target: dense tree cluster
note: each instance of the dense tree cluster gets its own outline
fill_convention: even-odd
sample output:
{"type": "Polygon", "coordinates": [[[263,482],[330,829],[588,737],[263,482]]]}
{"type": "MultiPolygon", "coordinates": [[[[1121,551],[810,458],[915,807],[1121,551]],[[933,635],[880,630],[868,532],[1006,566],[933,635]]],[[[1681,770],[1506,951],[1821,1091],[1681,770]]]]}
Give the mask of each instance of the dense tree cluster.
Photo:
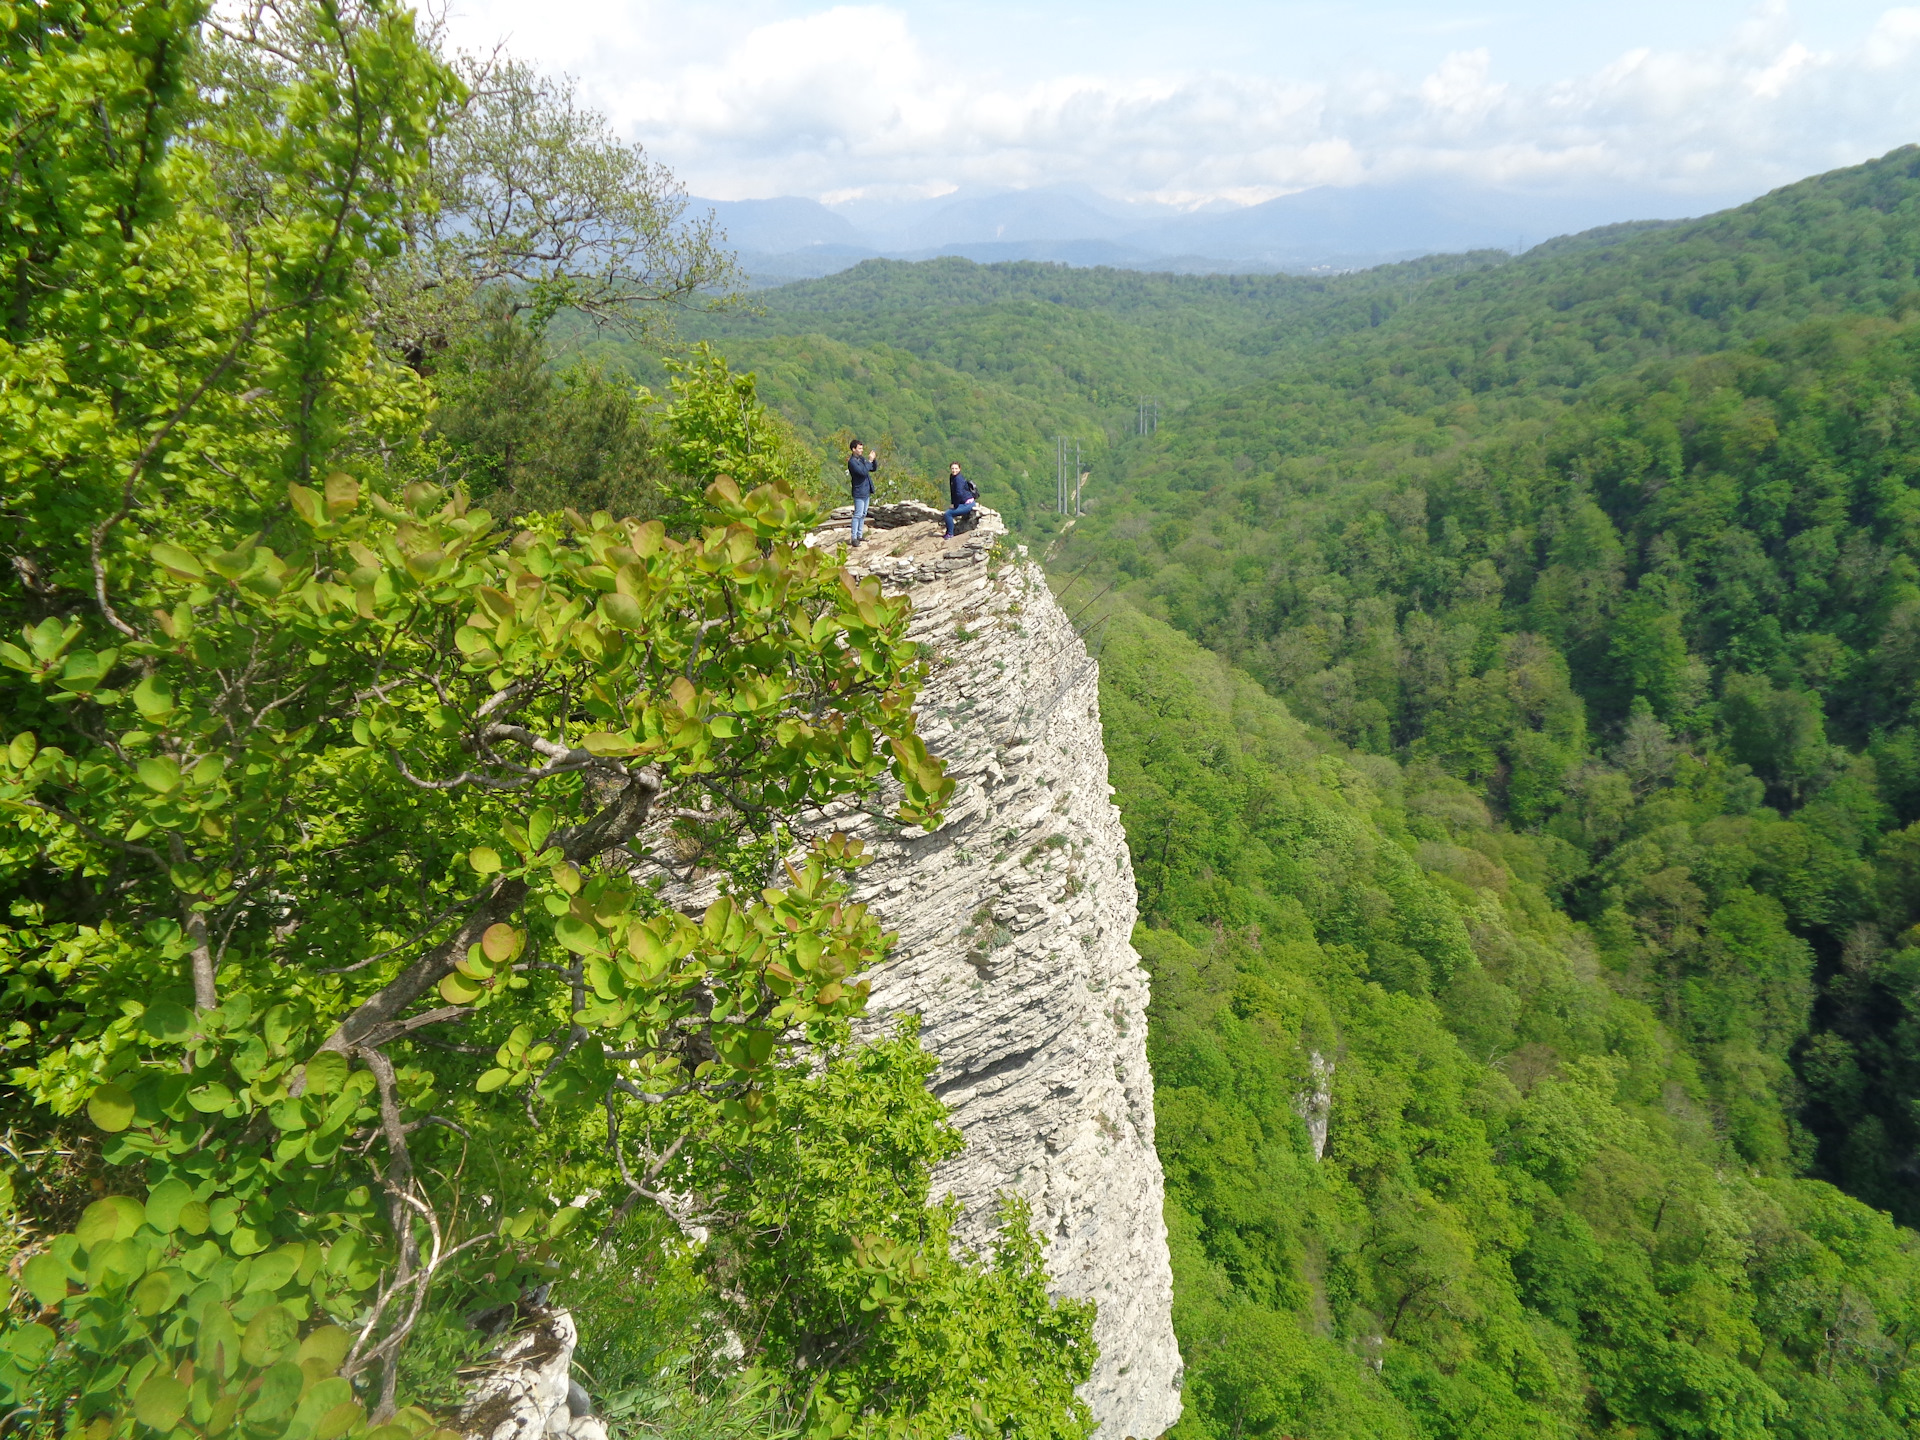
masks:
{"type": "Polygon", "coordinates": [[[559,303],[588,314],[695,293],[713,274],[707,232],[667,233],[677,197],[658,170],[524,70],[451,67],[407,12],[383,3],[260,5],[213,22],[194,4],[79,0],[7,7],[0,90],[11,150],[0,229],[10,292],[0,353],[0,815],[4,1304],[0,1389],[9,1434],[320,1439],[441,1433],[497,1327],[552,1293],[605,1335],[590,1379],[608,1416],[702,1435],[723,1424],[813,1436],[1085,1436],[1090,1313],[1048,1301],[1036,1240],[1013,1208],[990,1256],[954,1250],[927,1177],[956,1143],[910,1028],[861,1046],[849,1028],[890,939],[844,884],[864,855],[842,835],[795,846],[794,817],[840,798],[933,825],[954,785],[914,733],[921,660],[905,638],[909,609],[803,542],[817,516],[791,434],[713,353],[681,354],[665,399],[548,362],[544,316],[559,303]],[[719,899],[684,915],[638,878],[664,864],[717,877],[719,899]],[[543,198],[580,219],[515,228],[543,198]],[[648,1272],[666,1275],[660,1304],[633,1303],[648,1272]]]}

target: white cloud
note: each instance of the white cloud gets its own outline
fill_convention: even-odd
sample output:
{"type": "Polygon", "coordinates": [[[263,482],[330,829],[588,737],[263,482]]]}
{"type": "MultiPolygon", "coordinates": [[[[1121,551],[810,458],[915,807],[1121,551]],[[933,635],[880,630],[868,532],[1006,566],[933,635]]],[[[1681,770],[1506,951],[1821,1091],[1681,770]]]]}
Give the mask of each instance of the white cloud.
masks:
{"type": "Polygon", "coordinates": [[[1776,3],[1729,27],[1718,42],[1689,49],[1633,48],[1546,84],[1496,80],[1497,49],[1460,49],[1413,76],[1361,68],[1304,79],[1221,68],[1154,75],[1058,74],[1026,84],[962,75],[928,54],[904,12],[886,5],[840,5],[796,17],[744,5],[723,17],[697,6],[606,0],[546,0],[567,24],[508,24],[526,0],[479,0],[462,33],[513,33],[512,49],[577,74],[622,130],[643,141],[697,192],[714,196],[940,194],[959,186],[1019,186],[1079,182],[1113,194],[1185,204],[1258,199],[1313,185],[1445,175],[1493,183],[1652,187],[1682,193],[1749,193],[1920,137],[1920,8],[1886,9],[1848,45],[1817,48],[1795,35],[1791,16],[1776,3]]]}

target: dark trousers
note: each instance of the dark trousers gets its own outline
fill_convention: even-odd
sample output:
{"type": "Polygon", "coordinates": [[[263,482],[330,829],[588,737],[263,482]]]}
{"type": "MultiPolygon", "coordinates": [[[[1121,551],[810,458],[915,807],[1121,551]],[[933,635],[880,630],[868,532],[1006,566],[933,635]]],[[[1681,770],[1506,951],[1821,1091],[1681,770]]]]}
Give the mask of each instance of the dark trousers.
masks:
{"type": "Polygon", "coordinates": [[[954,529],[956,521],[959,517],[972,512],[976,507],[976,501],[968,501],[945,512],[943,517],[945,524],[945,536],[950,537],[955,533],[954,529]]]}

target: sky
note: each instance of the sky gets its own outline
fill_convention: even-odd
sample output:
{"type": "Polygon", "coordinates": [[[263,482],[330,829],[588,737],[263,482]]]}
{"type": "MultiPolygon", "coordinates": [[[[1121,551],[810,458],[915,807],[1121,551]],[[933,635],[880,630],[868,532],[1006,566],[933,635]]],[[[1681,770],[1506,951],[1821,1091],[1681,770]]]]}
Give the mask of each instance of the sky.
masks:
{"type": "Polygon", "coordinates": [[[1430,181],[1587,194],[1654,192],[1717,206],[1920,139],[1920,7],[1832,0],[1816,5],[1705,0],[1561,0],[1557,3],[1257,3],[1253,0],[1025,0],[906,0],[902,3],[821,5],[774,0],[452,0],[449,22],[457,45],[507,51],[578,80],[584,96],[700,197],[730,200],[797,194],[838,205],[1066,184],[1182,208],[1250,204],[1313,186],[1430,181]]]}

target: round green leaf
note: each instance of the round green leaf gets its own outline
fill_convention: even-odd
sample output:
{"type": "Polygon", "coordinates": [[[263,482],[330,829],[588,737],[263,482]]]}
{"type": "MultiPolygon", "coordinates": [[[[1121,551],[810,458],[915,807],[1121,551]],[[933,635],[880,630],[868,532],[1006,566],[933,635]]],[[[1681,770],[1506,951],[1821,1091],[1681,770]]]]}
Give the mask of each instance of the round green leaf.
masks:
{"type": "Polygon", "coordinates": [[[171,1430],[185,1414],[189,1398],[187,1386],[169,1374],[157,1371],[145,1381],[134,1394],[132,1405],[134,1416],[143,1424],[162,1431],[171,1430]]]}
{"type": "Polygon", "coordinates": [[[145,1220],[145,1207],[127,1196],[109,1196],[93,1203],[84,1211],[75,1232],[81,1244],[89,1248],[111,1241],[125,1239],[133,1235],[145,1220]]]}
{"type": "Polygon", "coordinates": [[[292,1363],[283,1362],[275,1365],[261,1377],[259,1388],[246,1412],[249,1421],[259,1422],[277,1419],[293,1407],[299,1399],[305,1378],[300,1369],[292,1363]]]}
{"type": "Polygon", "coordinates": [[[211,1213],[207,1204],[198,1200],[192,1200],[182,1206],[178,1215],[178,1228],[191,1235],[198,1236],[204,1234],[208,1228],[211,1220],[211,1213]]]}
{"type": "Polygon", "coordinates": [[[491,847],[475,847],[470,853],[468,858],[471,866],[477,873],[483,876],[493,874],[501,869],[502,861],[498,852],[491,847]]]}
{"type": "Polygon", "coordinates": [[[135,1288],[132,1297],[135,1311],[144,1317],[151,1317],[158,1314],[170,1306],[178,1294],[177,1273],[168,1269],[150,1272],[135,1288]]]}
{"type": "Polygon", "coordinates": [[[456,972],[446,975],[438,984],[439,993],[450,1003],[458,1005],[470,1004],[479,998],[484,988],[475,984],[466,977],[456,972]]]}
{"type": "Polygon", "coordinates": [[[197,1111],[210,1114],[222,1111],[233,1103],[233,1094],[226,1086],[217,1082],[211,1082],[188,1093],[188,1103],[197,1111]]]}
{"type": "Polygon", "coordinates": [[[164,1041],[184,1041],[193,1034],[193,1015],[184,1006],[169,1000],[158,1000],[148,1005],[140,1020],[141,1032],[150,1039],[164,1041]]]}
{"type": "Polygon", "coordinates": [[[252,1226],[242,1225],[235,1227],[228,1241],[235,1254],[246,1255],[258,1254],[266,1249],[271,1238],[266,1233],[252,1226]]]}
{"type": "Polygon", "coordinates": [[[315,1095],[336,1094],[344,1085],[349,1071],[349,1063],[345,1055],[337,1051],[326,1050],[314,1055],[305,1066],[306,1090],[315,1095]]]}
{"type": "Polygon", "coordinates": [[[161,756],[144,758],[137,763],[136,772],[142,784],[149,789],[161,794],[167,794],[178,788],[181,782],[180,768],[174,758],[161,756]]]}
{"type": "Polygon", "coordinates": [[[519,952],[523,939],[522,933],[513,926],[503,923],[494,923],[484,932],[480,947],[487,958],[497,964],[511,960],[519,952]]]}
{"type": "Polygon", "coordinates": [[[351,1337],[343,1328],[333,1325],[323,1325],[307,1335],[300,1345],[297,1356],[299,1362],[319,1361],[330,1371],[337,1370],[351,1348],[351,1337]]]}
{"type": "MultiPolygon", "coordinates": [[[[285,1307],[276,1304],[267,1306],[252,1317],[243,1333],[240,1356],[249,1364],[257,1367],[271,1364],[292,1346],[297,1336],[297,1324],[293,1316],[285,1307]]],[[[299,1392],[296,1379],[295,1398],[299,1392]]]]}
{"type": "Polygon", "coordinates": [[[51,1254],[42,1253],[27,1261],[21,1272],[21,1280],[25,1287],[43,1307],[54,1305],[65,1298],[68,1292],[68,1281],[65,1267],[51,1254]]]}
{"type": "Polygon", "coordinates": [[[135,1116],[135,1105],[132,1095],[120,1085],[110,1082],[97,1087],[89,1101],[88,1108],[89,1119],[101,1130],[113,1133],[123,1131],[131,1125],[135,1116]]]}
{"type": "Polygon", "coordinates": [[[165,1181],[151,1190],[145,1208],[146,1221],[161,1233],[169,1233],[179,1226],[182,1209],[194,1198],[189,1186],[177,1177],[165,1181]]]}
{"type": "Polygon", "coordinates": [[[495,1067],[483,1072],[476,1082],[476,1089],[481,1093],[491,1093],[503,1087],[511,1077],[511,1073],[506,1069],[495,1067]]]}
{"type": "Polygon", "coordinates": [[[345,1400],[323,1414],[316,1423],[313,1432],[314,1440],[334,1440],[364,1420],[364,1412],[361,1406],[352,1400],[345,1400]]]}
{"type": "Polygon", "coordinates": [[[0,1352],[11,1356],[30,1369],[40,1363],[58,1342],[55,1332],[44,1325],[32,1323],[0,1335],[0,1352]]]}
{"type": "Polygon", "coordinates": [[[607,619],[616,626],[624,630],[639,630],[645,627],[645,614],[641,607],[632,597],[617,592],[602,596],[601,607],[607,619]]]}

